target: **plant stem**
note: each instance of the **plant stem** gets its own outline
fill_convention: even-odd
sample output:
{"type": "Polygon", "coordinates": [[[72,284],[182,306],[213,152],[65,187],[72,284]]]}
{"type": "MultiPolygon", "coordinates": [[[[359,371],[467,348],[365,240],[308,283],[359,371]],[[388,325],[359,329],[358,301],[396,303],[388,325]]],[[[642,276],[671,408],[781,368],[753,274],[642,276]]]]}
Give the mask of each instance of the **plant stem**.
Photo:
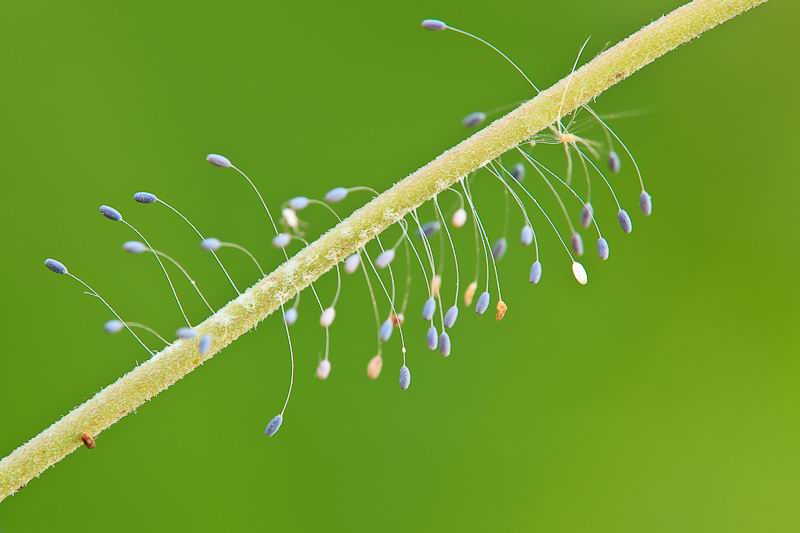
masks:
{"type": "Polygon", "coordinates": [[[402,217],[463,177],[481,167],[559,119],[559,108],[564,116],[593,99],[605,90],[676,47],[766,0],[694,0],[640,30],[575,71],[570,82],[562,80],[421,168],[361,208],[196,327],[199,335],[210,334],[213,340],[210,348],[203,356],[198,353],[196,339],[175,342],[101,391],[5,458],[0,463],[0,501],[17,491],[32,479],[82,445],[81,436],[85,431],[94,437],[196,368],[252,328],[295,295],[402,217]]]}

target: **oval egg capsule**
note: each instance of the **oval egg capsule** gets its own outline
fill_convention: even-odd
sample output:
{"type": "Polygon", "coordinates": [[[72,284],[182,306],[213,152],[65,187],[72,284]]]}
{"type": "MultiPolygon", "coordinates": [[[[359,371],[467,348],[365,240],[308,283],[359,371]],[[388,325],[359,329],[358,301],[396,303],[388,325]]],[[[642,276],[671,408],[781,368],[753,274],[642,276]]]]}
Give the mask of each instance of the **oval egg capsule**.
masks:
{"type": "Polygon", "coordinates": [[[389,266],[394,259],[396,254],[395,249],[388,249],[379,254],[375,261],[375,264],[378,268],[383,269],[389,266]]]}
{"type": "Polygon", "coordinates": [[[399,377],[398,381],[401,389],[406,390],[409,388],[411,381],[411,375],[410,371],[406,365],[403,365],[400,370],[399,377]]]}
{"type": "Polygon", "coordinates": [[[483,292],[479,297],[476,305],[475,310],[477,314],[482,315],[486,312],[490,303],[490,296],[489,292],[483,292]]]}
{"type": "Polygon", "coordinates": [[[206,160],[211,164],[218,167],[224,168],[228,168],[232,167],[232,163],[227,157],[217,154],[207,154],[206,160]]]}
{"type": "Polygon", "coordinates": [[[264,431],[266,436],[270,437],[276,434],[279,430],[282,424],[283,419],[282,415],[278,415],[271,419],[264,431]]]}
{"type": "Polygon", "coordinates": [[[632,232],[632,222],[629,215],[624,209],[620,209],[618,213],[618,219],[620,226],[625,233],[628,234],[632,232]]]}
{"type": "Polygon", "coordinates": [[[542,267],[541,263],[537,259],[531,266],[530,270],[529,279],[530,283],[535,285],[539,283],[541,279],[542,273],[542,267]]]}

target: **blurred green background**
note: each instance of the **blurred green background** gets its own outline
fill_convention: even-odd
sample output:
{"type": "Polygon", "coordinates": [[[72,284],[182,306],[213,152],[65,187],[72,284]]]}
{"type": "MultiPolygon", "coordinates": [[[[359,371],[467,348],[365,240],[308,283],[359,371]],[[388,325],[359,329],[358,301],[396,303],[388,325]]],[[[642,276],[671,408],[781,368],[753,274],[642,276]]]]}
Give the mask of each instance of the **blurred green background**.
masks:
{"type": "MultiPolygon", "coordinates": [[[[386,349],[384,374],[377,383],[365,379],[365,365],[375,350],[372,318],[362,276],[347,277],[332,342],[333,373],[326,383],[312,377],[323,337],[310,296],[305,296],[297,329],[298,381],[280,435],[268,440],[261,431],[282,404],[289,375],[281,322],[274,317],[149,404],[99,436],[95,451],[80,450],[0,505],[0,532],[79,531],[305,531],[794,532],[800,530],[800,454],[798,305],[797,158],[796,50],[787,49],[800,8],[793,2],[771,2],[669,55],[601,97],[595,107],[603,113],[644,111],[614,124],[637,154],[654,198],[655,216],[645,221],[638,212],[636,183],[627,162],[615,185],[634,215],[634,234],[623,237],[601,186],[594,192],[612,249],[608,264],[587,255],[590,285],[578,288],[558,244],[541,224],[544,279],[536,289],[526,283],[531,253],[517,244],[519,216],[512,212],[509,254],[500,264],[509,311],[503,323],[465,311],[453,333],[453,355],[447,360],[424,349],[421,286],[415,287],[407,328],[414,382],[406,394],[395,385],[400,352],[397,334],[386,349]]],[[[207,233],[248,245],[271,267],[279,260],[256,200],[236,175],[208,166],[203,157],[213,151],[228,155],[259,181],[274,208],[293,195],[320,196],[334,186],[363,184],[383,189],[463,138],[462,115],[529,97],[525,82],[489,51],[452,33],[431,34],[418,27],[422,17],[438,17],[486,37],[514,57],[542,87],[566,74],[582,41],[591,34],[587,57],[682,3],[675,0],[575,0],[562,2],[136,2],[14,2],[3,6],[2,54],[3,262],[0,455],[5,455],[144,358],[130,338],[102,333],[108,313],[72,283],[49,274],[40,263],[47,255],[60,258],[115,303],[122,315],[170,333],[181,322],[154,260],[122,253],[119,245],[133,235],[97,215],[98,203],[114,204],[158,246],[183,260],[217,305],[231,296],[223,278],[186,229],[164,210],[133,204],[131,193],[149,189],[179,206],[207,233]]],[[[476,180],[477,201],[493,238],[502,230],[503,197],[486,174],[476,180]]],[[[256,280],[252,266],[233,252],[223,255],[242,284],[256,280]]],[[[463,269],[472,272],[471,228],[459,234],[463,269]]],[[[330,224],[329,215],[308,209],[311,235],[330,224]]],[[[564,169],[559,149],[542,147],[544,161],[564,169]]],[[[183,285],[190,313],[199,318],[203,310],[183,285]]],[[[330,274],[319,285],[326,299],[335,288],[330,274]]],[[[553,207],[540,180],[526,182],[553,207]]],[[[349,212],[367,197],[341,205],[349,212]]]]}

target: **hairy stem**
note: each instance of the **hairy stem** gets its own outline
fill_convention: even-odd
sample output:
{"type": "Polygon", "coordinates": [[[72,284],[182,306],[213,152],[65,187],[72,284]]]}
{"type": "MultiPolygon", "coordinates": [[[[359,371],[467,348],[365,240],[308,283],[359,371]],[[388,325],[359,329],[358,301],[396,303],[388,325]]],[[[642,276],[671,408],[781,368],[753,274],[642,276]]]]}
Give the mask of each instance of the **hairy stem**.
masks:
{"type": "Polygon", "coordinates": [[[574,73],[570,82],[562,80],[421,168],[367,204],[225,306],[196,328],[200,335],[209,334],[214,339],[210,348],[203,356],[198,353],[196,340],[179,340],[111,384],[5,458],[0,463],[0,501],[14,493],[32,479],[82,445],[81,436],[85,431],[95,436],[199,366],[256,325],[293,296],[405,215],[457,181],[558,120],[561,114],[567,114],[596,97],[605,90],[674,48],[766,0],[694,0],[647,26],[592,60],[574,73]]]}

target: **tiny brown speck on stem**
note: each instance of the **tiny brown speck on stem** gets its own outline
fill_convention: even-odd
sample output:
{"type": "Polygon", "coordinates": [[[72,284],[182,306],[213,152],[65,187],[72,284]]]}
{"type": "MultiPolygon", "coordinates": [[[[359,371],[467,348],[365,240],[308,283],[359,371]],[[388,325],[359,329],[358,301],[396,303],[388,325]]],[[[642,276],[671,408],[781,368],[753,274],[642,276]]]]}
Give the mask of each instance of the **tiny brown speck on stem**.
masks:
{"type": "Polygon", "coordinates": [[[96,442],[94,438],[87,432],[83,432],[81,435],[81,440],[88,449],[94,449],[96,446],[96,442]]]}

